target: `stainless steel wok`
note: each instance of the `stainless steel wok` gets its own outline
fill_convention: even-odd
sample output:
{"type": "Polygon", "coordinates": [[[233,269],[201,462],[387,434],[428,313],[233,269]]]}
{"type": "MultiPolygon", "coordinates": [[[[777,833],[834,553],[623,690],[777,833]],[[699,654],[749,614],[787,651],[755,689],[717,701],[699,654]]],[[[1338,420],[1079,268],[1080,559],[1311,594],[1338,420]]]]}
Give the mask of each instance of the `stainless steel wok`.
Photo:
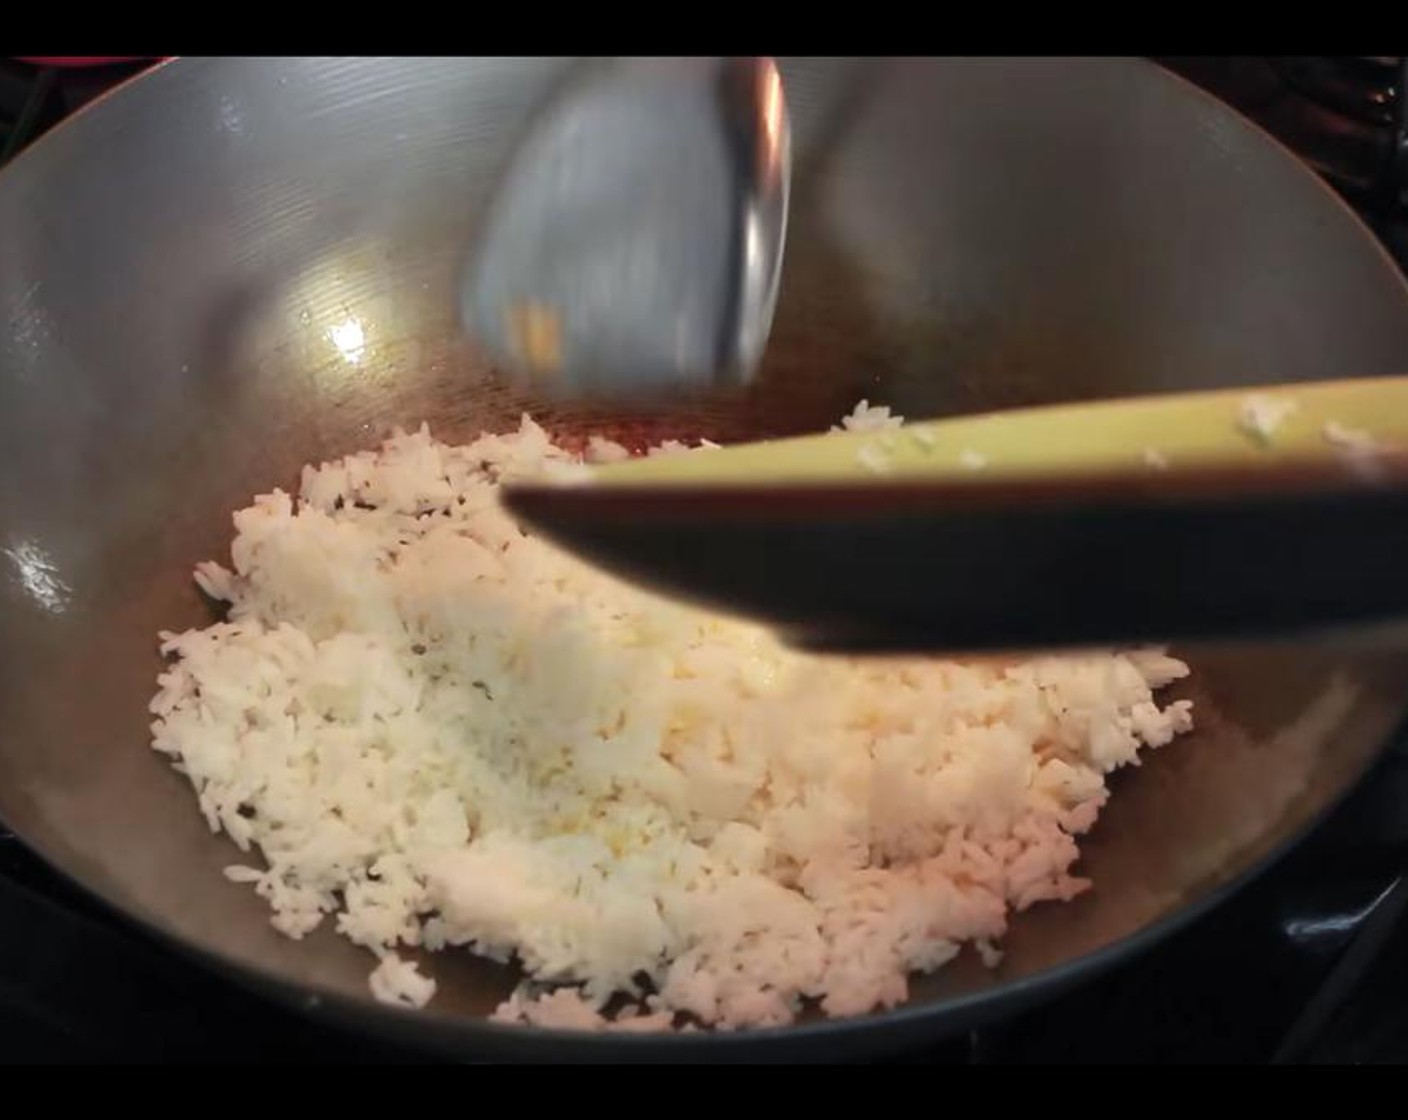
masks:
{"type": "MultiPolygon", "coordinates": [[[[461,1056],[600,1057],[858,1056],[972,1023],[1041,997],[1151,943],[1302,833],[1361,774],[1408,711],[1408,655],[1393,648],[1311,645],[1187,650],[1200,730],[1123,776],[1082,864],[1097,889],[1072,905],[1040,907],[1018,918],[996,973],[966,959],[917,984],[907,1007],[859,1019],[717,1036],[581,1036],[486,1024],[482,1017],[513,986],[510,971],[460,956],[433,962],[442,991],[431,1011],[412,1015],[374,1005],[367,988],[368,957],[326,931],[297,944],[271,929],[262,901],[219,875],[234,848],[207,832],[184,780],[149,750],[146,707],[159,666],[155,632],[209,619],[189,570],[229,544],[229,513],[258,492],[294,481],[299,464],[368,446],[394,426],[428,420],[445,439],[507,424],[532,403],[499,386],[457,329],[457,269],[489,186],[522,122],[568,65],[557,60],[184,60],[165,65],[78,115],[0,173],[0,818],[56,866],[169,944],[295,1005],[461,1056]]],[[[774,339],[760,384],[746,395],[665,415],[607,416],[556,406],[545,419],[560,429],[737,437],[796,433],[828,425],[863,395],[915,415],[1190,387],[1398,372],[1408,367],[1408,291],[1367,231],[1306,169],[1255,128],[1154,65],[1133,60],[786,60],[783,69],[797,130],[793,224],[774,339]]]]}

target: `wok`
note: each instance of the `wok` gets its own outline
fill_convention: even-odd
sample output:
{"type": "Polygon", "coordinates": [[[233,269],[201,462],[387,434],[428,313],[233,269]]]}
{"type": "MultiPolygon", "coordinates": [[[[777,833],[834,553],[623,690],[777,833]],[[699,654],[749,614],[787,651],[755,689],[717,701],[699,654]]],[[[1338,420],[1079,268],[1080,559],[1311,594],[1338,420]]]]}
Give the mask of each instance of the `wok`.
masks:
{"type": "MultiPolygon", "coordinates": [[[[1123,776],[1082,862],[1097,888],[1071,905],[1039,907],[1015,919],[1003,965],[991,974],[966,957],[915,986],[908,1006],[859,1019],[717,1036],[592,1036],[488,1024],[482,1018],[514,984],[509,970],[460,956],[432,962],[441,990],[432,1010],[412,1014],[374,1005],[367,990],[368,956],[324,930],[299,944],[277,935],[254,893],[220,877],[235,849],[207,832],[184,780],[149,750],[146,707],[158,668],[156,631],[206,623],[211,614],[189,577],[194,562],[225,554],[232,510],[273,485],[291,485],[301,463],[352,451],[423,418],[447,440],[506,425],[534,403],[496,382],[457,327],[457,271],[494,175],[525,119],[564,71],[564,60],[187,59],[160,66],[46,136],[0,175],[0,817],[53,865],[166,942],[297,1007],[463,1057],[857,1057],[961,1028],[1046,996],[1142,948],[1225,893],[1310,826],[1363,773],[1408,710],[1408,656],[1394,643],[1187,648],[1199,730],[1123,776]]],[[[559,431],[605,427],[634,440],[688,433],[723,441],[825,428],[863,396],[915,416],[1177,389],[1395,372],[1408,368],[1408,291],[1367,230],[1295,159],[1230,111],[1148,62],[1116,60],[845,60],[783,62],[796,133],[793,225],[773,341],[759,383],[744,394],[659,415],[605,415],[559,402],[541,413],[559,431]]]]}

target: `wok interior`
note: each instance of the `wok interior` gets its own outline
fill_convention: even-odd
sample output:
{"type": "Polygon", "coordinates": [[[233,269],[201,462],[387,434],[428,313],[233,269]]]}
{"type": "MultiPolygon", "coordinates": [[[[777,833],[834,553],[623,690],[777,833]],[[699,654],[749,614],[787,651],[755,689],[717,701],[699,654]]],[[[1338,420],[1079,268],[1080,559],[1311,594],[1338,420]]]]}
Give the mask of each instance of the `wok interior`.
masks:
{"type": "MultiPolygon", "coordinates": [[[[0,177],[0,569],[0,818],[55,863],[122,908],[184,941],[302,992],[318,989],[365,1003],[368,957],[325,930],[298,944],[272,931],[263,902],[220,876],[236,849],[208,833],[184,780],[149,750],[147,705],[159,667],[156,631],[206,623],[212,615],[189,578],[194,562],[227,555],[231,511],[272,486],[294,487],[299,465],[372,445],[394,426],[425,422],[450,441],[511,425],[526,406],[559,433],[610,430],[634,441],[684,434],[726,440],[825,429],[862,396],[912,416],[1180,388],[1398,372],[1408,367],[1408,324],[1401,281],[1371,239],[1314,179],[1252,128],[1150,64],[1109,60],[801,61],[783,63],[796,137],[795,203],[776,331],[761,382],[744,396],[660,415],[627,416],[527,399],[492,379],[457,331],[456,272],[488,187],[522,121],[564,69],[560,60],[282,60],[187,60],[161,68],[51,135],[0,177]]],[[[1082,862],[1097,889],[1069,906],[1043,906],[1017,919],[995,974],[966,959],[915,986],[917,1003],[988,990],[1112,944],[1208,893],[1293,836],[1364,769],[1401,718],[1408,694],[1408,660],[1399,653],[1306,644],[1190,652],[1198,731],[1121,777],[1082,862]]],[[[430,966],[441,987],[427,1031],[457,1039],[513,985],[506,969],[448,955],[430,966]]]]}

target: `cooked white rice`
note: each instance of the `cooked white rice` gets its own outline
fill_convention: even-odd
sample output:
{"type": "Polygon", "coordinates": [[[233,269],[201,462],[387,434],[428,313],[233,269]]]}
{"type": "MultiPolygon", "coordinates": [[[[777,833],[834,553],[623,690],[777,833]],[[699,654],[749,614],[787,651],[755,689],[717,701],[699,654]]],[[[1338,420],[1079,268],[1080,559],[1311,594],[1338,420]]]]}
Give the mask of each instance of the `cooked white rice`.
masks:
{"type": "Polygon", "coordinates": [[[861,400],[849,415],[844,417],[839,424],[830,429],[834,432],[888,432],[902,427],[905,418],[892,413],[890,406],[872,405],[866,400],[861,400]]]}
{"type": "Polygon", "coordinates": [[[1340,451],[1350,455],[1372,456],[1377,454],[1382,450],[1379,443],[1372,434],[1365,431],[1348,427],[1332,419],[1322,426],[1322,436],[1326,443],[1340,451]]]}
{"type": "Polygon", "coordinates": [[[893,468],[892,460],[886,450],[877,443],[865,443],[857,450],[856,457],[857,461],[861,466],[872,474],[881,475],[890,473],[893,468]]]}
{"type": "Polygon", "coordinates": [[[1277,431],[1289,416],[1298,410],[1298,403],[1294,400],[1262,394],[1249,394],[1240,401],[1237,419],[1237,427],[1256,442],[1264,446],[1270,446],[1277,431]]]}
{"type": "Polygon", "coordinates": [[[1141,458],[1145,465],[1152,469],[1162,471],[1168,470],[1170,466],[1169,458],[1159,449],[1152,447],[1148,447],[1143,450],[1141,458]]]}
{"type": "MultiPolygon", "coordinates": [[[[212,830],[224,830],[250,858],[227,873],[268,900],[276,928],[297,939],[325,921],[375,954],[369,986],[379,1000],[422,1006],[435,988],[398,949],[459,947],[520,964],[534,982],[499,1009],[498,1018],[544,1025],[646,1030],[696,1022],[721,1028],[788,1023],[807,998],[837,1016],[902,1002],[910,973],[938,968],[969,942],[993,965],[1011,911],[1081,893],[1075,838],[1092,826],[1107,797],[1105,775],[1191,727],[1189,702],[1158,706],[1153,693],[1188,670],[1157,650],[981,661],[831,659],[785,650],[765,631],[684,608],[623,585],[522,532],[496,502],[502,477],[576,462],[527,417],[518,431],[451,448],[422,430],[303,473],[297,498],[276,490],[236,514],[231,568],[203,562],[195,579],[230,608],[226,622],[161,638],[170,662],[152,702],[154,743],[187,773],[212,830]],[[641,997],[610,1024],[599,1012],[613,994],[641,997]]],[[[899,419],[865,406],[846,428],[890,429],[899,419]]],[[[592,457],[617,458],[616,445],[597,441],[592,457]]]]}

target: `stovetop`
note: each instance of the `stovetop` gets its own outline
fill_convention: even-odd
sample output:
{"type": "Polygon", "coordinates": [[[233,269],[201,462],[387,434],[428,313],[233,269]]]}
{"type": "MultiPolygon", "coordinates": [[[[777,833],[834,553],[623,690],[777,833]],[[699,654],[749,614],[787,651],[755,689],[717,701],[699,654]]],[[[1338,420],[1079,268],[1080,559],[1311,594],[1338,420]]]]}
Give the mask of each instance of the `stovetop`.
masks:
{"type": "MultiPolygon", "coordinates": [[[[999,1064],[1024,1062],[1235,1063],[1302,1062],[1408,1063],[1408,741],[1405,737],[1331,818],[1269,872],[1219,908],[1139,958],[1034,1011],[895,1059],[905,1064],[999,1064]]],[[[311,1022],[279,1009],[159,947],[61,882],[0,827],[0,1061],[219,1062],[404,1062],[416,1055],[311,1022]]],[[[1408,81],[1408,65],[1403,58],[1169,58],[1160,61],[1251,116],[1309,162],[1361,213],[1402,265],[1408,265],[1408,132],[1400,90],[1408,81]]],[[[77,72],[43,71],[0,60],[0,162],[82,103],[138,69],[128,66],[77,72]]]]}

